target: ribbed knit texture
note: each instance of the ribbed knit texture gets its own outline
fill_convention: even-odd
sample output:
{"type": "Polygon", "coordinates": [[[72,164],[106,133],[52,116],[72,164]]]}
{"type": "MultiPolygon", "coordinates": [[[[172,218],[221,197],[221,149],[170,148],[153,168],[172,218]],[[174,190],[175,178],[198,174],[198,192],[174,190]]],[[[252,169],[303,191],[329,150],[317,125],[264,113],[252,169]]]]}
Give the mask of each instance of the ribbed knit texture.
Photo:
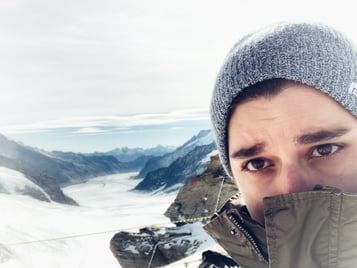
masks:
{"type": "Polygon", "coordinates": [[[352,83],[357,83],[357,54],[356,47],[342,34],[328,26],[319,24],[297,23],[283,23],[268,27],[244,37],[233,47],[227,56],[217,78],[211,102],[211,117],[221,161],[228,175],[233,176],[229,163],[227,138],[228,118],[228,112],[233,99],[237,96],[242,89],[267,79],[276,78],[284,78],[300,82],[318,89],[328,94],[355,116],[357,116],[357,95],[348,91],[352,83]]]}

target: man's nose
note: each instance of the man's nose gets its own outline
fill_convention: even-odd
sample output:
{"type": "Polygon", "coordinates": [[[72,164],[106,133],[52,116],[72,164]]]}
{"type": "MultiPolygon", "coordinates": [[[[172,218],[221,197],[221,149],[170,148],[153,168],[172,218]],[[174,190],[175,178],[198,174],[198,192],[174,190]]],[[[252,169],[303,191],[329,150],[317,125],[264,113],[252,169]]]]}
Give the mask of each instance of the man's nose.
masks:
{"type": "Polygon", "coordinates": [[[308,171],[296,163],[289,163],[282,165],[280,172],[278,176],[279,176],[278,182],[280,190],[282,194],[300,192],[312,190],[314,186],[312,181],[308,174],[308,171]]]}

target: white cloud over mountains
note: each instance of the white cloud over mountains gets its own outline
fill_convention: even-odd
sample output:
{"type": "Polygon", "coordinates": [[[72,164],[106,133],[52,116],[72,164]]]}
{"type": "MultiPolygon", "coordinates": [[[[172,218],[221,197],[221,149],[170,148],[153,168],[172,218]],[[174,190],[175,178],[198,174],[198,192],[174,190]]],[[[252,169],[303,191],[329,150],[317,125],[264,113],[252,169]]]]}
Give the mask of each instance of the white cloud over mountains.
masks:
{"type": "Polygon", "coordinates": [[[107,151],[117,148],[124,147],[140,147],[147,148],[159,145],[180,146],[190,138],[201,130],[210,128],[209,115],[208,111],[203,109],[196,109],[192,110],[181,110],[165,113],[139,114],[107,116],[86,116],[70,117],[53,120],[42,121],[31,124],[21,124],[4,126],[0,126],[0,132],[9,138],[27,145],[50,151],[54,150],[80,152],[107,151]]]}
{"type": "Polygon", "coordinates": [[[165,113],[145,114],[122,115],[112,116],[71,117],[54,120],[44,121],[28,124],[4,126],[0,126],[0,133],[9,134],[20,134],[50,131],[54,129],[76,129],[72,132],[81,134],[86,133],[98,133],[105,132],[105,128],[115,129],[116,131],[127,130],[133,127],[145,127],[175,124],[186,121],[209,121],[209,114],[207,110],[201,109],[196,109],[194,110],[182,110],[165,113]]]}

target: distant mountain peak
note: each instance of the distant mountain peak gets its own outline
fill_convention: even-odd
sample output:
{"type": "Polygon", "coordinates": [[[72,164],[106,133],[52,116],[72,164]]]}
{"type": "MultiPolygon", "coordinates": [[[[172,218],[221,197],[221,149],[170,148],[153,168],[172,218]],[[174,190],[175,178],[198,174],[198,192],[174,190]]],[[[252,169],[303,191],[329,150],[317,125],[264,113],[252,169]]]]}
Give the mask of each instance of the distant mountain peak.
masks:
{"type": "Polygon", "coordinates": [[[166,190],[170,188],[175,189],[184,183],[185,183],[188,178],[195,176],[205,168],[209,161],[209,157],[216,148],[212,130],[202,130],[188,141],[174,151],[162,156],[148,161],[145,166],[140,172],[138,176],[140,178],[145,178],[134,188],[137,190],[150,191],[154,191],[159,189],[166,190]],[[177,184],[177,187],[172,187],[177,184]]]}
{"type": "Polygon", "coordinates": [[[124,162],[129,162],[134,161],[142,157],[156,157],[164,155],[173,151],[176,149],[174,146],[169,146],[157,145],[157,146],[149,148],[133,147],[134,148],[124,147],[118,148],[102,153],[95,153],[95,155],[112,155],[116,157],[119,161],[124,162]]]}

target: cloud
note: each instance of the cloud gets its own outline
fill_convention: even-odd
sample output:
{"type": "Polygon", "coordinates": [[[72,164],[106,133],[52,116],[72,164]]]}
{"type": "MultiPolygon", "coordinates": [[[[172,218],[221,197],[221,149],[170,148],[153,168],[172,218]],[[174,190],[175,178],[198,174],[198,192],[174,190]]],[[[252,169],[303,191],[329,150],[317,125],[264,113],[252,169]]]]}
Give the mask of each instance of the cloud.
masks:
{"type": "Polygon", "coordinates": [[[67,135],[108,135],[112,133],[138,131],[138,127],[166,125],[179,133],[180,122],[197,122],[201,120],[208,122],[209,118],[207,109],[215,79],[226,53],[240,37],[253,30],[272,22],[295,19],[302,20],[311,18],[336,26],[357,41],[357,33],[354,26],[355,10],[353,4],[340,6],[339,12],[345,16],[336,16],[336,3],[303,0],[296,3],[293,9],[283,1],[244,1],[228,0],[223,2],[202,0],[193,1],[139,0],[106,0],[104,4],[99,0],[58,1],[36,0],[2,0],[0,4],[0,86],[0,133],[22,134],[48,134],[60,130],[67,135]],[[192,107],[203,109],[187,110],[192,107]],[[256,19],[250,20],[253,13],[256,19]]]}
{"type": "Polygon", "coordinates": [[[175,131],[184,129],[184,127],[182,126],[175,126],[168,129],[171,131],[175,131]]]}
{"type": "Polygon", "coordinates": [[[80,129],[75,131],[74,133],[100,133],[104,132],[106,131],[99,128],[93,127],[87,127],[85,128],[80,128],[80,129]]]}
{"type": "MultiPolygon", "coordinates": [[[[127,131],[132,128],[141,127],[167,125],[181,122],[198,121],[208,121],[209,119],[208,110],[202,109],[193,109],[189,110],[181,110],[164,113],[138,114],[126,115],[95,116],[69,117],[52,120],[36,122],[31,124],[27,124],[11,125],[0,127],[0,133],[9,134],[31,133],[42,132],[48,132],[52,130],[67,129],[72,129],[72,134],[85,134],[102,133],[108,131],[127,131]]],[[[179,128],[179,126],[175,126],[174,127],[179,128]]]]}

